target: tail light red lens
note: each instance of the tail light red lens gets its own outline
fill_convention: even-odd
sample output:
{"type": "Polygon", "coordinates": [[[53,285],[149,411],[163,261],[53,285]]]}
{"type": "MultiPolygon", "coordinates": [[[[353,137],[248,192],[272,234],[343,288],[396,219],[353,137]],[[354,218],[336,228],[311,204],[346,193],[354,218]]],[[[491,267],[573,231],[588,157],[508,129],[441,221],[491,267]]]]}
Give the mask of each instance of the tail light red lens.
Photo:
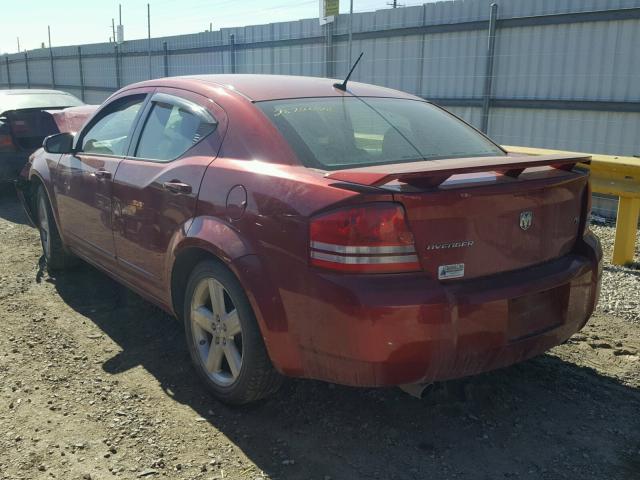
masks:
{"type": "Polygon", "coordinates": [[[12,139],[11,135],[5,134],[0,133],[0,151],[11,151],[15,150],[15,146],[12,139]]]}
{"type": "Polygon", "coordinates": [[[416,271],[420,269],[413,236],[407,224],[403,207],[393,203],[374,203],[340,210],[320,215],[312,219],[310,225],[310,263],[315,266],[345,272],[364,273],[391,273],[416,271]]]}

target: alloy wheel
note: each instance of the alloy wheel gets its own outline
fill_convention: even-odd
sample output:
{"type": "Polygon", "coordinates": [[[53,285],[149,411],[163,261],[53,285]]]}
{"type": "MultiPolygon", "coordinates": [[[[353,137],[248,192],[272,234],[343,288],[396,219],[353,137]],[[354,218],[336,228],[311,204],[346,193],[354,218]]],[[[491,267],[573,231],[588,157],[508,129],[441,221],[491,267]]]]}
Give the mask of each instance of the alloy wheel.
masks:
{"type": "Polygon", "coordinates": [[[209,277],[201,280],[195,288],[191,304],[190,317],[192,334],[200,362],[209,378],[217,385],[227,387],[233,384],[237,379],[241,371],[243,358],[242,339],[242,329],[238,312],[228,292],[218,280],[209,277]]]}

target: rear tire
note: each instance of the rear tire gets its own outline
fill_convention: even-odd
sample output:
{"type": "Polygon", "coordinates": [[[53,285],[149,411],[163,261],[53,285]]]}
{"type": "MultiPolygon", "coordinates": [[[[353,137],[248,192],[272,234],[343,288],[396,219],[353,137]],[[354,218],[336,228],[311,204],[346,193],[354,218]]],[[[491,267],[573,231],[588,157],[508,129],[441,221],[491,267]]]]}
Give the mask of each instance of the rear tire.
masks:
{"type": "Polygon", "coordinates": [[[232,272],[223,265],[213,260],[207,260],[198,264],[190,275],[186,289],[183,315],[188,348],[197,372],[213,395],[224,403],[239,405],[255,401],[273,394],[281,385],[283,378],[274,368],[267,353],[253,310],[242,287],[232,272]]]}
{"type": "Polygon", "coordinates": [[[38,227],[42,247],[48,270],[52,272],[63,270],[69,268],[77,263],[77,259],[66,251],[62,242],[50,204],[48,197],[43,186],[39,186],[37,191],[36,200],[36,206],[38,227]]]}

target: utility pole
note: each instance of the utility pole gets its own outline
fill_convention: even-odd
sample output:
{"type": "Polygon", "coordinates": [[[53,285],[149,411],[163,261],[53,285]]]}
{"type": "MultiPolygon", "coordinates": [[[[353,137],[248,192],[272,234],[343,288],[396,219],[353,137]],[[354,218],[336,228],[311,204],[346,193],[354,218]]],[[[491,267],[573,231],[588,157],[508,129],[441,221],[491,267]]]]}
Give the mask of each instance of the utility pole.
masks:
{"type": "Polygon", "coordinates": [[[51,38],[51,34],[50,25],[48,25],[48,39],[49,49],[50,65],[51,81],[51,85],[54,90],[55,88],[55,76],[54,61],[52,47],[51,38]]]}
{"type": "Polygon", "coordinates": [[[150,5],[148,2],[147,4],[148,36],[148,51],[149,73],[149,79],[153,78],[152,77],[152,72],[151,51],[151,36],[150,15],[150,5]]]}
{"type": "Polygon", "coordinates": [[[18,54],[21,50],[20,49],[20,42],[19,37],[15,37],[17,38],[17,42],[18,54]]]}
{"type": "Polygon", "coordinates": [[[212,32],[212,22],[210,22],[209,28],[209,32],[212,32]]]}
{"type": "Polygon", "coordinates": [[[116,39],[115,22],[114,18],[113,17],[112,20],[112,38],[115,43],[116,39]]]}
{"type": "Polygon", "coordinates": [[[350,68],[352,61],[352,45],[353,23],[353,0],[350,0],[349,22],[348,45],[348,54],[347,69],[350,68]]]}
{"type": "Polygon", "coordinates": [[[119,4],[119,23],[117,27],[117,33],[115,39],[116,43],[121,44],[124,40],[124,28],[122,24],[122,6],[123,5],[119,4]]]}
{"type": "Polygon", "coordinates": [[[402,5],[398,5],[398,4],[397,0],[393,0],[391,3],[387,3],[387,5],[391,6],[393,8],[397,8],[399,6],[404,6],[402,5]]]}
{"type": "Polygon", "coordinates": [[[481,131],[486,134],[488,130],[488,126],[490,113],[493,76],[496,34],[498,7],[497,3],[492,3],[490,7],[490,12],[488,36],[487,52],[485,72],[482,110],[481,131]]]}

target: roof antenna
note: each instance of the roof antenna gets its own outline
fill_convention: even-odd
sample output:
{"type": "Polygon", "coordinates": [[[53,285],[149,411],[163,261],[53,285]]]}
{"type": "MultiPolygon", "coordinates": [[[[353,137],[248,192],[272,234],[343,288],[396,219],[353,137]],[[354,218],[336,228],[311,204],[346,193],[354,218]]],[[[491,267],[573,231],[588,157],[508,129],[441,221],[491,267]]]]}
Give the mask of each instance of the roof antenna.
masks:
{"type": "Polygon", "coordinates": [[[361,52],[358,58],[357,59],[354,63],[345,79],[342,83],[334,83],[333,86],[334,87],[340,90],[345,91],[346,91],[347,83],[349,80],[355,68],[359,62],[362,57],[364,52],[361,52]]]}

